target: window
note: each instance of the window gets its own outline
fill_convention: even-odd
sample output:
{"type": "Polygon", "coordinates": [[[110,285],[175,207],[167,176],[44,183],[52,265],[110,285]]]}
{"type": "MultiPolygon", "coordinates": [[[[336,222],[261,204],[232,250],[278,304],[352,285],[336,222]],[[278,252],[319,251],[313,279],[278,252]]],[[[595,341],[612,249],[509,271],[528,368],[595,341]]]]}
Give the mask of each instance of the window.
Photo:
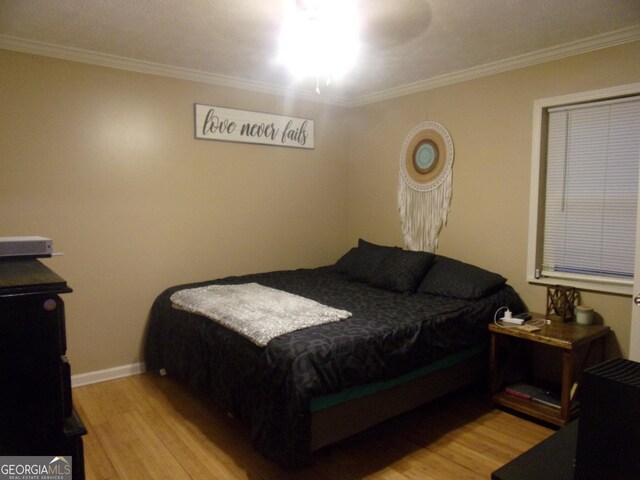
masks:
{"type": "Polygon", "coordinates": [[[591,92],[574,96],[536,101],[534,108],[534,137],[528,271],[529,280],[537,283],[570,285],[580,288],[629,294],[633,285],[640,157],[640,95],[640,85],[634,85],[611,91],[591,92]]]}

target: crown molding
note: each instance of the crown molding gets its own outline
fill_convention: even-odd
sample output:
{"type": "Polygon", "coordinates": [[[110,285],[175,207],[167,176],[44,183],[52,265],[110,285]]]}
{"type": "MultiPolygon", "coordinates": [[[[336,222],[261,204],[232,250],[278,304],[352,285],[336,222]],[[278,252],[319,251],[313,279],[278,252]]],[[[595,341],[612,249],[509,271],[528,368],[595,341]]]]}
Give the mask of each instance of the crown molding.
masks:
{"type": "Polygon", "coordinates": [[[291,87],[285,87],[197,70],[141,60],[71,47],[4,35],[0,35],[0,48],[19,52],[44,56],[124,70],[173,78],[262,93],[283,97],[290,97],[320,103],[332,104],[346,107],[350,104],[343,98],[324,94],[320,95],[291,87]]]}
{"type": "Polygon", "coordinates": [[[556,60],[593,51],[640,40],[640,25],[631,27],[579,40],[537,51],[447,74],[357,97],[349,103],[349,107],[356,107],[391,99],[463,82],[556,60]]]}
{"type": "Polygon", "coordinates": [[[640,40],[640,25],[583,39],[463,70],[348,99],[324,94],[320,95],[291,87],[284,87],[196,70],[53,44],[4,35],[0,35],[0,48],[113,68],[192,81],[280,96],[291,97],[312,102],[329,104],[346,107],[356,107],[391,99],[463,82],[597,50],[640,40]]]}

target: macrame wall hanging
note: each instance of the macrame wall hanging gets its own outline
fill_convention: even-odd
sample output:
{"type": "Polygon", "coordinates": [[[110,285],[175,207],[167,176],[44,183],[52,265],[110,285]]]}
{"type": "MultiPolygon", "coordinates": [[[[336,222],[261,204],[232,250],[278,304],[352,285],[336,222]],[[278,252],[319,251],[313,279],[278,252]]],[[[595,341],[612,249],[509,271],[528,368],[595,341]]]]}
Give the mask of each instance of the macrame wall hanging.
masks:
{"type": "Polygon", "coordinates": [[[400,158],[400,172],[398,196],[398,203],[405,243],[410,250],[434,252],[438,244],[438,236],[447,219],[450,208],[452,189],[452,167],[454,155],[453,143],[449,132],[439,123],[427,121],[416,126],[407,136],[402,147],[400,158]]]}

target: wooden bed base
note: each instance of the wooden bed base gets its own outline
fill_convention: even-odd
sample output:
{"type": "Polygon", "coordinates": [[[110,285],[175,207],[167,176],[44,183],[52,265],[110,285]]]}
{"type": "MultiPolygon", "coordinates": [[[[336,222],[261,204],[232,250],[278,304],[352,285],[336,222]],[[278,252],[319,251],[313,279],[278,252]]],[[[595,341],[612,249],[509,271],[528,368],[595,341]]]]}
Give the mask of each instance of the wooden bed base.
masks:
{"type": "Polygon", "coordinates": [[[487,375],[487,353],[481,353],[451,367],[433,372],[422,377],[372,395],[357,399],[313,413],[311,429],[311,450],[314,451],[348,437],[393,417],[411,410],[434,399],[480,380],[487,375]]]}

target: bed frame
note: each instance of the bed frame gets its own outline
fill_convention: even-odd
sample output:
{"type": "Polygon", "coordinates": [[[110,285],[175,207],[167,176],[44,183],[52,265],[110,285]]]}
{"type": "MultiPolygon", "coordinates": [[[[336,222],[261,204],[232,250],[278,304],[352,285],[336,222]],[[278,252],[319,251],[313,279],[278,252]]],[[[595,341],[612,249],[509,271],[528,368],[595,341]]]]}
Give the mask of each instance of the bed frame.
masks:
{"type": "MultiPolygon", "coordinates": [[[[334,392],[330,383],[318,380],[311,390],[296,390],[297,385],[285,385],[286,391],[264,380],[264,373],[270,373],[269,368],[280,368],[277,381],[295,382],[295,374],[304,375],[303,369],[293,371],[289,365],[302,348],[286,351],[289,342],[296,340],[306,342],[315,337],[301,334],[299,339],[286,339],[274,347],[273,355],[282,352],[287,363],[280,365],[272,358],[272,364],[261,365],[265,370],[250,377],[256,380],[255,390],[266,394],[274,394],[276,398],[242,398],[243,385],[235,376],[233,367],[213,374],[207,369],[216,367],[217,356],[206,354],[206,349],[218,341],[239,356],[237,365],[252,365],[263,354],[247,340],[233,343],[240,335],[228,334],[219,327],[209,327],[207,338],[202,337],[202,328],[209,325],[208,321],[189,317],[191,328],[183,327],[180,321],[186,313],[180,312],[177,320],[169,299],[172,294],[186,285],[166,289],[153,304],[145,342],[145,359],[148,368],[166,367],[171,372],[207,389],[215,385],[221,389],[218,395],[221,404],[235,409],[250,423],[255,449],[285,468],[301,468],[312,460],[312,453],[418,407],[437,398],[482,380],[489,373],[487,356],[475,342],[485,341],[487,333],[484,317],[486,311],[494,309],[494,304],[510,304],[512,311],[520,311],[519,299],[511,287],[500,287],[478,307],[470,303],[456,314],[457,326],[470,326],[472,336],[463,340],[455,338],[451,346],[438,346],[433,352],[427,344],[411,345],[415,358],[393,353],[392,371],[402,372],[397,378],[385,378],[382,372],[367,373],[368,377],[378,379],[367,385],[360,385],[350,377],[341,384],[349,386],[342,392],[334,392]],[[197,354],[199,348],[207,361],[200,366],[197,354]],[[456,345],[462,350],[440,357],[445,353],[455,349],[456,345]],[[426,359],[433,357],[439,360],[423,365],[426,359]],[[229,380],[230,390],[223,390],[225,380],[229,380]],[[352,397],[376,390],[383,389],[358,398],[352,397]],[[284,398],[284,391],[294,395],[289,399],[284,398]],[[310,398],[314,391],[318,397],[310,398]],[[193,350],[186,347],[196,345],[193,350]]],[[[245,280],[265,279],[267,285],[281,285],[293,278],[311,292],[318,279],[324,282],[345,280],[332,271],[324,269],[316,275],[306,270],[292,277],[289,272],[271,272],[267,277],[246,275],[245,280]]],[[[353,282],[319,291],[316,295],[330,297],[336,288],[350,288],[353,294],[368,299],[367,289],[353,282]]],[[[407,304],[407,312],[423,307],[419,297],[417,305],[407,304]]],[[[353,377],[353,372],[337,361],[332,368],[344,368],[353,377]]],[[[321,345],[329,353],[331,340],[325,339],[321,345]]],[[[444,339],[450,330],[444,329],[437,332],[444,339]]],[[[374,332],[384,331],[381,319],[374,332]]],[[[198,286],[217,282],[210,281],[187,285],[198,286]]],[[[447,311],[444,305],[436,304],[443,312],[447,311]]],[[[316,361],[309,351],[309,362],[316,361]]]]}
{"type": "Polygon", "coordinates": [[[433,372],[419,378],[372,395],[353,400],[312,413],[311,438],[311,451],[315,451],[369,428],[377,424],[418,407],[441,396],[486,378],[488,361],[486,352],[482,352],[450,367],[433,372]]]}

